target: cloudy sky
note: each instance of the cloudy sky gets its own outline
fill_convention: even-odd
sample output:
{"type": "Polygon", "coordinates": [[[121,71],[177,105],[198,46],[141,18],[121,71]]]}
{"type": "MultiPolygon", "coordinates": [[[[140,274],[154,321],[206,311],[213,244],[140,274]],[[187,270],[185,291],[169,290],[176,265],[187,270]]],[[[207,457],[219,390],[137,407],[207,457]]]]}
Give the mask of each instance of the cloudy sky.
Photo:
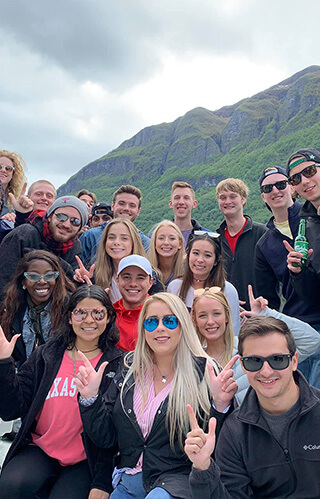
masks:
{"type": "Polygon", "coordinates": [[[2,0],[0,24],[0,60],[2,76],[0,80],[0,147],[20,153],[27,163],[29,183],[42,177],[51,180],[57,187],[88,163],[102,156],[146,126],[172,121],[193,108],[200,106],[214,110],[261,91],[310,65],[319,64],[319,39],[317,26],[320,10],[318,0],[174,0],[42,0],[2,0]]]}

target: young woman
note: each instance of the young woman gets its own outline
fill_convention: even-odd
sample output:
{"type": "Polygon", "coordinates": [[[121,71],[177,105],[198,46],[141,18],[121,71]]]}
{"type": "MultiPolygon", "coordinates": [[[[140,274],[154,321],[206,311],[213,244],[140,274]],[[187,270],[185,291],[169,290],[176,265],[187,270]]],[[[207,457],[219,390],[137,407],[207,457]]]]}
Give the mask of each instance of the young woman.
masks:
{"type": "Polygon", "coordinates": [[[223,265],[220,235],[216,233],[201,231],[195,231],[187,247],[187,265],[182,279],[176,279],[169,284],[167,291],[177,295],[185,302],[186,306],[190,309],[194,298],[194,291],[197,289],[215,286],[219,286],[225,294],[232,312],[232,320],[234,333],[238,334],[240,327],[240,320],[239,299],[238,294],[234,286],[225,279],[225,273],[223,265]]]}
{"type": "Polygon", "coordinates": [[[10,198],[7,194],[12,193],[16,198],[19,196],[25,177],[25,164],[23,159],[18,154],[4,150],[0,150],[0,181],[4,189],[5,193],[5,200],[2,215],[6,215],[10,211],[11,205],[10,198]]]}
{"type": "MultiPolygon", "coordinates": [[[[230,308],[226,298],[219,288],[197,289],[193,303],[192,310],[192,318],[202,344],[206,348],[206,353],[212,357],[223,366],[237,353],[237,337],[233,338],[232,325],[230,319],[230,308]]],[[[309,325],[299,320],[271,309],[267,307],[267,301],[262,297],[255,299],[252,292],[252,287],[250,285],[248,289],[251,310],[243,312],[242,315],[252,316],[259,315],[273,317],[282,320],[287,324],[295,339],[299,356],[299,360],[304,360],[315,351],[320,343],[320,337],[316,330],[309,325]]],[[[235,396],[238,404],[241,404],[248,388],[249,384],[246,376],[242,370],[239,362],[236,362],[234,370],[234,376],[238,385],[238,390],[235,396]]]]}
{"type": "Polygon", "coordinates": [[[61,325],[52,340],[36,349],[23,365],[20,371],[16,374],[11,356],[18,336],[16,335],[8,342],[0,327],[0,415],[5,421],[21,416],[22,426],[7,455],[0,479],[0,498],[50,497],[50,499],[79,499],[108,498],[112,488],[108,478],[112,468],[112,453],[97,449],[83,430],[80,416],[75,383],[76,374],[83,364],[79,351],[93,369],[98,369],[103,361],[107,362],[100,389],[105,392],[118,367],[123,353],[114,346],[120,338],[115,323],[115,313],[108,296],[101,287],[83,285],[71,296],[61,321],[61,325]]]}
{"type": "MultiPolygon", "coordinates": [[[[105,289],[108,288],[110,289],[109,293],[113,304],[122,298],[115,279],[117,272],[119,263],[122,258],[129,255],[134,254],[147,257],[140,238],[138,230],[130,220],[117,218],[108,223],[104,230],[97,254],[97,259],[96,264],[91,266],[89,270],[86,270],[80,259],[76,257],[80,267],[75,271],[75,280],[83,283],[88,278],[90,279],[94,278],[94,282],[105,289]]],[[[156,285],[160,287],[158,282],[152,286],[155,290],[156,285]]]]}
{"type": "Polygon", "coordinates": [[[217,364],[205,354],[198,339],[189,314],[183,302],[177,297],[168,293],[158,293],[147,300],[140,314],[138,340],[135,351],[126,356],[123,369],[117,374],[105,397],[105,406],[98,394],[100,376],[85,359],[85,368],[81,368],[76,384],[80,393],[80,405],[84,427],[93,441],[106,448],[117,442],[119,451],[118,466],[114,474],[114,490],[109,499],[144,498],[152,499],[191,498],[188,476],[192,467],[183,450],[184,438],[189,429],[187,404],[193,404],[200,424],[205,427],[211,413],[215,413],[219,428],[224,418],[223,412],[229,405],[237,387],[232,377],[232,360],[223,372],[217,375],[217,364]],[[215,409],[211,406],[214,400],[215,409]]]}
{"type": "Polygon", "coordinates": [[[26,254],[19,262],[14,275],[8,285],[6,294],[0,310],[0,323],[6,336],[10,340],[14,334],[20,334],[13,353],[13,356],[19,367],[26,360],[37,346],[45,343],[59,326],[68,292],[74,291],[75,285],[66,277],[59,260],[54,254],[43,250],[36,250],[26,254]]]}
{"type": "Polygon", "coordinates": [[[170,220],[163,220],[154,228],[151,239],[149,250],[149,255],[150,261],[153,267],[159,269],[162,275],[162,281],[165,287],[166,288],[171,281],[182,276],[184,269],[185,252],[184,247],[184,241],[183,236],[178,226],[170,220]]]}
{"type": "Polygon", "coordinates": [[[208,355],[213,358],[223,367],[228,363],[234,354],[234,336],[229,303],[219,287],[213,287],[196,290],[191,313],[194,324],[202,345],[208,355]]]}

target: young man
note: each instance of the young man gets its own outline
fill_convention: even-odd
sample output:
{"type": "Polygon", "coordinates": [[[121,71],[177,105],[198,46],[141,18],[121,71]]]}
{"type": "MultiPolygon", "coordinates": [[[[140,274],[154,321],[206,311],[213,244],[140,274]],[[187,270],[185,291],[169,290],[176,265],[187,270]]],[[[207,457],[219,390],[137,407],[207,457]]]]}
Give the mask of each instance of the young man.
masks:
{"type": "Polygon", "coordinates": [[[174,213],[174,222],[180,229],[184,237],[185,247],[187,246],[189,239],[195,230],[199,230],[210,231],[200,226],[200,225],[196,220],[191,218],[191,213],[193,209],[197,207],[198,203],[195,197],[195,193],[191,185],[186,182],[179,181],[173,183],[171,193],[171,198],[169,202],[169,207],[173,209],[174,213]]]}
{"type": "Polygon", "coordinates": [[[87,223],[88,211],[86,204],[74,196],[64,196],[57,199],[46,212],[34,212],[34,216],[29,217],[27,222],[14,229],[5,237],[0,246],[0,261],[4,263],[0,267],[0,292],[2,296],[5,292],[5,286],[10,280],[14,272],[19,259],[27,252],[37,249],[43,249],[51,252],[55,254],[60,258],[60,262],[68,277],[72,280],[74,271],[77,267],[76,255],[81,256],[81,245],[77,238],[77,235],[81,229],[81,227],[87,223]]]}
{"type": "Polygon", "coordinates": [[[208,435],[198,427],[189,408],[192,431],[187,436],[185,450],[189,458],[193,463],[193,469],[190,475],[190,482],[194,498],[215,499],[259,497],[303,499],[320,497],[320,391],[309,386],[303,376],[297,371],[298,357],[293,336],[284,322],[270,317],[256,317],[248,319],[241,329],[238,346],[242,367],[251,385],[242,405],[227,418],[220,433],[215,452],[215,461],[210,459],[215,446],[214,421],[210,422],[208,435]]]}
{"type": "Polygon", "coordinates": [[[92,228],[101,226],[101,225],[106,223],[113,219],[113,212],[111,208],[111,204],[109,204],[102,202],[100,202],[95,204],[92,208],[91,214],[90,227],[92,228]]]}
{"type": "Polygon", "coordinates": [[[221,234],[224,257],[224,264],[227,275],[227,280],[235,286],[238,292],[240,300],[245,302],[244,307],[248,309],[249,305],[248,288],[248,284],[254,285],[253,261],[255,245],[260,238],[267,230],[265,226],[252,220],[250,216],[244,215],[243,210],[247,200],[249,189],[241,179],[227,178],[219,183],[216,188],[216,196],[220,210],[224,216],[225,220],[216,231],[221,234]]]}
{"type": "MultiPolygon", "coordinates": [[[[131,221],[134,222],[141,210],[141,203],[142,195],[141,190],[131,185],[122,185],[118,190],[114,192],[111,207],[115,218],[127,218],[131,221]]],[[[94,261],[106,223],[101,224],[103,225],[88,230],[81,235],[80,240],[83,249],[82,260],[85,266],[91,265],[94,261]]],[[[145,250],[148,251],[150,242],[150,238],[144,235],[142,231],[139,230],[140,237],[145,250]]]]}
{"type": "Polygon", "coordinates": [[[137,255],[131,255],[122,259],[119,264],[117,276],[117,282],[122,298],[113,305],[117,314],[116,324],[119,330],[120,336],[120,340],[117,346],[126,351],[134,351],[138,335],[138,320],[144,303],[148,297],[148,293],[153,283],[151,263],[144,257],[137,255]]]}
{"type": "Polygon", "coordinates": [[[306,236],[308,240],[310,249],[308,258],[306,268],[302,269],[291,264],[300,261],[301,255],[293,251],[293,248],[286,244],[288,251],[288,267],[291,272],[291,277],[293,286],[302,299],[309,303],[319,305],[320,281],[320,152],[316,149],[301,149],[291,155],[287,163],[287,172],[289,176],[289,182],[293,186],[296,193],[302,198],[306,200],[300,211],[300,216],[306,219],[306,236]]]}
{"type": "Polygon", "coordinates": [[[55,200],[56,196],[56,190],[53,184],[46,180],[39,180],[30,185],[27,195],[33,201],[34,205],[34,209],[39,209],[48,210],[55,200]]]}

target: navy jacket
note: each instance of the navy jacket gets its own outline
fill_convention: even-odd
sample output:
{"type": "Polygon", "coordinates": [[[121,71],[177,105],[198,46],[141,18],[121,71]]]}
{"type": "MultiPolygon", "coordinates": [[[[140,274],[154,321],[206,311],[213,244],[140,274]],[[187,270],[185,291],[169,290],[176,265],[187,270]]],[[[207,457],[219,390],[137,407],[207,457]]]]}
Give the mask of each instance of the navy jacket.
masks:
{"type": "MultiPolygon", "coordinates": [[[[283,308],[283,313],[290,316],[293,316],[310,324],[315,324],[320,323],[320,310],[318,306],[308,304],[299,296],[294,288],[287,265],[287,258],[288,252],[283,243],[284,240],[288,241],[290,245],[293,245],[293,240],[283,235],[274,225],[274,217],[272,217],[267,224],[268,230],[257,243],[254,260],[254,269],[255,287],[257,296],[261,295],[267,299],[269,307],[274,309],[279,310],[281,305],[281,292],[286,301],[283,308]]],[[[288,210],[288,219],[290,228],[294,239],[298,233],[300,218],[300,212],[302,204],[296,201],[288,210]]]]}

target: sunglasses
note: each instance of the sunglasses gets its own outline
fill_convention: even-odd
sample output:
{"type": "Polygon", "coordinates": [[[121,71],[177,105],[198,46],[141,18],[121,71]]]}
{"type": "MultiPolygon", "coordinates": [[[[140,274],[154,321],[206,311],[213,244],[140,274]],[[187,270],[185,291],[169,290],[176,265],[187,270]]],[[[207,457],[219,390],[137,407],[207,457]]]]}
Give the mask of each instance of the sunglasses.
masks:
{"type": "Polygon", "coordinates": [[[221,291],[221,287],[215,286],[211,287],[201,288],[200,289],[194,290],[194,295],[197,296],[202,296],[205,292],[209,292],[213,294],[215,294],[221,291]]]}
{"type": "Polygon", "coordinates": [[[220,237],[220,234],[215,232],[206,231],[202,230],[195,230],[192,235],[195,236],[201,236],[206,235],[211,238],[214,239],[216,239],[220,237]]]}
{"type": "Polygon", "coordinates": [[[70,217],[65,214],[61,213],[54,213],[55,216],[59,222],[66,222],[69,218],[70,220],[70,224],[76,227],[79,227],[81,224],[81,220],[78,218],[74,217],[70,217]]]}
{"type": "MultiPolygon", "coordinates": [[[[162,324],[168,329],[173,330],[177,328],[179,324],[178,318],[174,315],[166,315],[162,317],[162,324]]],[[[160,320],[158,317],[150,317],[146,319],[145,319],[143,324],[146,331],[151,332],[152,332],[158,327],[160,320]]]]}
{"type": "Polygon", "coordinates": [[[14,167],[10,165],[1,165],[0,163],[0,169],[4,169],[5,171],[10,172],[14,171],[14,167]]]}
{"type": "Polygon", "coordinates": [[[38,282],[42,279],[46,282],[52,282],[56,280],[59,275],[59,274],[58,270],[54,272],[49,272],[45,274],[42,275],[38,273],[34,272],[25,272],[24,275],[30,282],[38,282]]]}
{"type": "Polygon", "coordinates": [[[319,168],[320,164],[312,164],[314,165],[310,165],[305,168],[300,172],[295,174],[290,177],[289,177],[288,181],[292,186],[296,186],[300,183],[302,179],[302,175],[306,178],[310,178],[317,174],[317,168],[318,166],[319,168]]]}
{"type": "Polygon", "coordinates": [[[256,372],[262,369],[264,362],[266,361],[272,369],[277,370],[282,370],[286,369],[289,365],[289,363],[295,352],[292,352],[288,354],[279,354],[271,355],[267,357],[254,356],[240,357],[241,360],[245,369],[250,372],[256,372]]]}
{"type": "Polygon", "coordinates": [[[98,308],[90,309],[78,308],[71,312],[73,317],[76,322],[81,322],[86,319],[90,311],[92,319],[96,321],[101,321],[105,318],[106,314],[106,310],[98,308]]]}
{"type": "Polygon", "coordinates": [[[283,181],[278,181],[273,184],[269,184],[263,185],[260,187],[261,192],[266,194],[267,193],[271,193],[273,189],[274,185],[278,190],[283,190],[287,187],[288,181],[289,180],[281,180],[283,181]]]}

